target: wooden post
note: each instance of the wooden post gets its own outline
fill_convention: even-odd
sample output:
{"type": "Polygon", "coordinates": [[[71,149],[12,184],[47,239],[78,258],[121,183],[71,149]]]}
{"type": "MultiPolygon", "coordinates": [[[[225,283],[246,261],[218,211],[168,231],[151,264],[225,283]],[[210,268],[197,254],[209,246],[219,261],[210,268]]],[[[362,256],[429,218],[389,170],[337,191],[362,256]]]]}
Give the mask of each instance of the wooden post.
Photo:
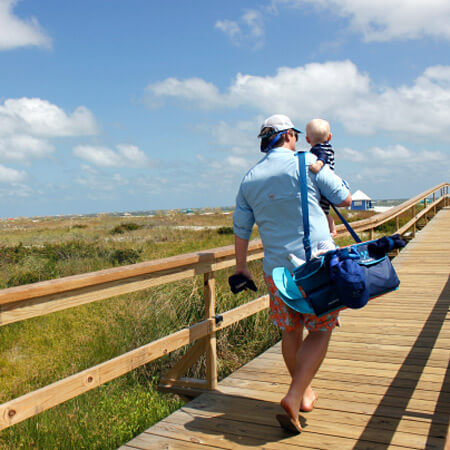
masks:
{"type": "Polygon", "coordinates": [[[369,240],[373,240],[374,236],[374,228],[371,228],[369,231],[369,240]]]}
{"type": "MultiPolygon", "coordinates": [[[[415,218],[416,214],[416,205],[413,205],[412,210],[412,218],[415,218]]],[[[415,237],[416,231],[416,223],[415,221],[413,225],[413,229],[412,231],[413,237],[415,237]]]]}
{"type": "Polygon", "coordinates": [[[396,221],[396,231],[400,230],[399,229],[399,216],[397,215],[395,219],[396,221]]]}
{"type": "MultiPolygon", "coordinates": [[[[217,387],[217,362],[216,339],[216,333],[214,332],[208,336],[206,346],[206,372],[207,386],[209,390],[215,390],[217,387]]],[[[204,273],[204,289],[205,311],[205,318],[210,319],[215,317],[215,278],[213,272],[204,273]]]]}

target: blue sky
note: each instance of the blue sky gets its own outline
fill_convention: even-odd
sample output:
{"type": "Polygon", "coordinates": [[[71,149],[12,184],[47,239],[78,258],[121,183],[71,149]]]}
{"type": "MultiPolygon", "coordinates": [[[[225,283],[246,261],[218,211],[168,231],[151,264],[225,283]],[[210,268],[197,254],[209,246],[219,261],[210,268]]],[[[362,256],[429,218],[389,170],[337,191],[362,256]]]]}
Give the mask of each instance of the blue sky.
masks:
{"type": "MultiPolygon", "coordinates": [[[[241,177],[261,157],[256,137],[262,119],[274,113],[287,113],[301,130],[315,116],[331,121],[337,172],[349,182],[353,191],[361,189],[374,199],[409,197],[448,179],[448,162],[450,143],[450,5],[448,0],[371,0],[286,0],[210,2],[89,0],[73,3],[44,0],[0,0],[0,217],[233,205],[241,177]]],[[[298,147],[308,148],[303,139],[298,147]]]]}

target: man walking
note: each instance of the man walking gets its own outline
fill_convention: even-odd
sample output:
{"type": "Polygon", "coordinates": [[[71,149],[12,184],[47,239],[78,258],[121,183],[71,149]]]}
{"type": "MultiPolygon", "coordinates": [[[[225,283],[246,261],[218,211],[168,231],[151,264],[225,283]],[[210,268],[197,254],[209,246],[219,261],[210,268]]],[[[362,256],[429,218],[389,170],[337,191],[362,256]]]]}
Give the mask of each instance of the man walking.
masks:
{"type": "MultiPolygon", "coordinates": [[[[286,416],[276,416],[283,427],[300,432],[299,411],[311,411],[318,396],[311,387],[311,382],[325,356],[332,331],[336,324],[338,313],[331,313],[320,318],[310,314],[301,314],[287,307],[278,295],[271,276],[273,268],[283,266],[294,269],[287,256],[291,253],[304,260],[302,211],[299,179],[298,158],[294,155],[299,132],[286,115],[276,114],[266,119],[261,126],[261,151],[267,154],[243,178],[236,200],[236,206],[233,218],[235,235],[236,273],[251,278],[247,265],[248,244],[254,223],[258,225],[265,252],[263,263],[264,278],[270,293],[270,319],[282,330],[282,354],[292,379],[288,392],[280,404],[286,412],[286,416]],[[309,333],[303,341],[303,330],[305,326],[309,333]]],[[[319,204],[322,195],[338,206],[350,206],[351,195],[341,179],[330,168],[325,167],[317,175],[308,170],[308,206],[309,210],[312,248],[320,241],[331,240],[327,220],[319,204]]],[[[312,153],[306,153],[306,165],[311,164],[317,159],[312,153]]]]}

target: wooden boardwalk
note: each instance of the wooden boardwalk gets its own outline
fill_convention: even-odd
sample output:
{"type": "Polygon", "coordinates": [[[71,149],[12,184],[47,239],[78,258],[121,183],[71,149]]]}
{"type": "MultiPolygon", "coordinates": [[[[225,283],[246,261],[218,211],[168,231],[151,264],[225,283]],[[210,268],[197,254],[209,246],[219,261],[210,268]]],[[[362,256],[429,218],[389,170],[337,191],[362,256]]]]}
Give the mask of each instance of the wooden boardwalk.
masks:
{"type": "Polygon", "coordinates": [[[450,413],[450,376],[449,372],[450,324],[449,318],[450,288],[450,208],[445,208],[418,234],[394,261],[402,285],[398,291],[374,300],[361,311],[346,310],[342,315],[342,326],[334,332],[327,357],[313,383],[320,396],[314,411],[302,414],[303,432],[297,436],[290,436],[280,429],[274,415],[282,411],[278,403],[286,391],[290,380],[282,360],[279,343],[222,381],[217,392],[203,394],[132,440],[122,449],[162,449],[249,448],[286,449],[303,448],[326,449],[444,449],[450,413]]]}

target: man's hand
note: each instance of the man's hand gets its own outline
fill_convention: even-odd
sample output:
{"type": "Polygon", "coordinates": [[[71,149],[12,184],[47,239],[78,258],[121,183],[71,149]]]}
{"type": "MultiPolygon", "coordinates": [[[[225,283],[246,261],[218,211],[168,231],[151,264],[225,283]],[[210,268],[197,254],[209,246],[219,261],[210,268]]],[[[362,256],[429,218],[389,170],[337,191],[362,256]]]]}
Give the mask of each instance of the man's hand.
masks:
{"type": "Polygon", "coordinates": [[[250,273],[247,267],[247,260],[248,240],[240,238],[239,236],[235,235],[235,244],[236,266],[236,273],[229,278],[229,282],[231,290],[235,294],[245,289],[257,290],[256,286],[253,281],[250,273]]]}
{"type": "Polygon", "coordinates": [[[257,287],[251,278],[241,273],[240,274],[236,274],[229,277],[228,281],[232,292],[236,294],[240,292],[245,289],[250,289],[257,292],[257,287]]]}
{"type": "Polygon", "coordinates": [[[239,275],[239,274],[244,276],[250,279],[252,279],[252,277],[248,269],[247,268],[243,268],[241,269],[237,267],[235,273],[235,274],[239,275]]]}

